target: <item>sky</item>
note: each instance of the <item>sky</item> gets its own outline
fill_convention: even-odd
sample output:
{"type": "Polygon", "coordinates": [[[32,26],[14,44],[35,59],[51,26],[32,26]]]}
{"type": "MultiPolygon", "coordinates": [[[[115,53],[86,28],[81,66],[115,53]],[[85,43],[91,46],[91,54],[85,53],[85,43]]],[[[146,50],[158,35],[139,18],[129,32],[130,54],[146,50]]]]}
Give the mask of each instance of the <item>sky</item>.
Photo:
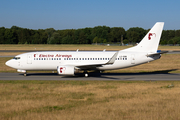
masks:
{"type": "Polygon", "coordinates": [[[70,29],[76,29],[90,27],[101,26],[118,27],[122,27],[126,30],[132,27],[140,27],[146,29],[150,28],[157,22],[165,22],[164,30],[175,30],[180,29],[180,0],[0,0],[0,27],[11,28],[12,26],[16,26],[24,28],[33,29],[40,29],[53,28],[57,30],[70,29]]]}

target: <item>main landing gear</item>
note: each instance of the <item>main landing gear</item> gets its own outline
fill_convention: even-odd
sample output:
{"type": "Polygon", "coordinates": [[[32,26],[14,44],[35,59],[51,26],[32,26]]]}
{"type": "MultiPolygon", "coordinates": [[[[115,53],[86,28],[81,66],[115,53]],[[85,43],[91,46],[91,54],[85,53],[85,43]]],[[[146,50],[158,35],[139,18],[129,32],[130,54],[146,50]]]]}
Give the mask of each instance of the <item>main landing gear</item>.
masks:
{"type": "Polygon", "coordinates": [[[85,77],[88,77],[88,73],[85,73],[85,77]]]}
{"type": "Polygon", "coordinates": [[[84,74],[85,75],[83,76],[88,77],[88,73],[85,69],[84,74]]]}

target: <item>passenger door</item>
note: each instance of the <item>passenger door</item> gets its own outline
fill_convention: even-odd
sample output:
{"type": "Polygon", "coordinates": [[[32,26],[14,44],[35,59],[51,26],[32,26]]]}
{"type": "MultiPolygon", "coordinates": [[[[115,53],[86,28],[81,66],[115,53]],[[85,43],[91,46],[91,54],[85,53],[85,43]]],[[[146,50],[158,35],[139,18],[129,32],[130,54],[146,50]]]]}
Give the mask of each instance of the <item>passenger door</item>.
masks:
{"type": "Polygon", "coordinates": [[[27,64],[32,64],[32,54],[28,54],[27,57],[27,64]]]}

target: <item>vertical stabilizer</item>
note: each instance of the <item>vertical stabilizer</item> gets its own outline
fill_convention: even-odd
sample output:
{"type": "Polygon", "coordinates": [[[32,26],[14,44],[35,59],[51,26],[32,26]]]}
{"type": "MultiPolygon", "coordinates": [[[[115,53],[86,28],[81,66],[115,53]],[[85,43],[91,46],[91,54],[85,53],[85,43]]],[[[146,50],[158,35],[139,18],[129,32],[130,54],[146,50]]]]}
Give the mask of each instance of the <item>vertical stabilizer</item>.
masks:
{"type": "Polygon", "coordinates": [[[124,51],[132,51],[136,52],[134,51],[145,52],[156,53],[157,51],[160,40],[160,39],[162,32],[164,24],[164,22],[157,22],[152,28],[141,41],[137,46],[123,50],[124,51]]]}

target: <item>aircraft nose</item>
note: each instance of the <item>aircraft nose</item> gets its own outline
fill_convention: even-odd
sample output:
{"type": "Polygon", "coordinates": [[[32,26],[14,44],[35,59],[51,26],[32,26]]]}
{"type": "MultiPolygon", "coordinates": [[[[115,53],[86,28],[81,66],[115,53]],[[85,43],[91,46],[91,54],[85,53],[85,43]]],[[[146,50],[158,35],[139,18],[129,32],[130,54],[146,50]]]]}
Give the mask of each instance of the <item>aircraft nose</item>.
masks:
{"type": "Polygon", "coordinates": [[[8,60],[5,64],[10,67],[12,67],[12,61],[10,60],[8,60]]]}
{"type": "Polygon", "coordinates": [[[10,66],[10,60],[8,60],[5,64],[5,65],[10,66]]]}

